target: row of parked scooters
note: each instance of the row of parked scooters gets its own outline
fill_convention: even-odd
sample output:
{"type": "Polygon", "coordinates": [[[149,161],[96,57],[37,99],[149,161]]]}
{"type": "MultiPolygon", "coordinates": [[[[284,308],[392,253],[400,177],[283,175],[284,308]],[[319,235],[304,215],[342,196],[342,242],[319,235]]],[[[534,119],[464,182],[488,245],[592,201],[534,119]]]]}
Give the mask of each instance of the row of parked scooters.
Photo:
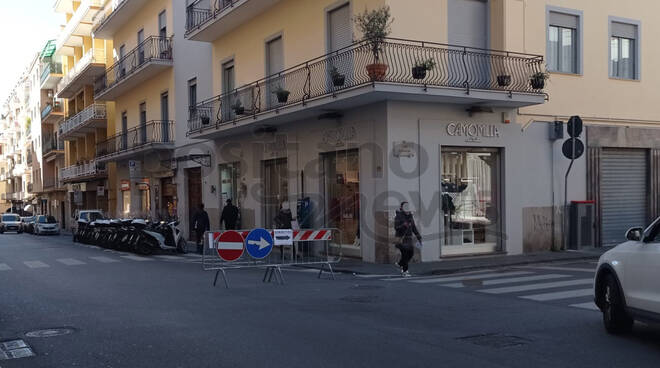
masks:
{"type": "Polygon", "coordinates": [[[73,241],[121,251],[129,251],[144,255],[149,255],[159,251],[174,251],[185,254],[187,243],[178,227],[179,221],[165,222],[153,222],[143,219],[97,219],[93,221],[87,221],[79,218],[77,228],[73,236],[73,241]]]}

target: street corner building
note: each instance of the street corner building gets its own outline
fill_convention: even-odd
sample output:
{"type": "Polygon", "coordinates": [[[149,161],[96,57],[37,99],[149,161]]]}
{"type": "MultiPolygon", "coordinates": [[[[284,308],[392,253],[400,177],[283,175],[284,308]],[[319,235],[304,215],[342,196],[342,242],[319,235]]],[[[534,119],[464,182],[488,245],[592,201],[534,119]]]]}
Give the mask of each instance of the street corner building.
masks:
{"type": "MultiPolygon", "coordinates": [[[[59,35],[45,46],[32,65],[39,80],[39,107],[33,109],[32,134],[40,134],[29,179],[21,170],[27,159],[15,133],[3,133],[3,155],[15,157],[2,176],[6,191],[3,205],[28,200],[69,227],[78,209],[101,209],[117,217],[178,218],[188,239],[195,240],[192,219],[203,202],[213,229],[222,229],[221,213],[229,198],[239,209],[238,228],[274,228],[281,208],[290,208],[298,228],[334,228],[340,233],[332,246],[344,256],[372,262],[396,261],[394,215],[402,201],[409,202],[424,242],[415,259],[424,262],[466,255],[511,254],[608,245],[622,241],[626,228],[647,224],[658,215],[660,117],[654,109],[657,73],[651,66],[658,53],[646,35],[659,32],[650,15],[658,13],[660,5],[651,0],[639,1],[633,6],[616,1],[502,0],[209,0],[187,1],[161,0],[59,0],[54,9],[68,20],[59,35]],[[580,116],[584,126],[580,132],[567,130],[570,116],[580,116]],[[563,147],[584,147],[582,154],[570,161],[563,147]],[[35,181],[34,197],[26,197],[27,180],[35,181]],[[380,33],[368,28],[375,23],[390,25],[380,33]],[[383,17],[384,22],[361,22],[367,17],[383,17]]],[[[17,117],[15,108],[7,108],[2,123],[21,131],[29,112],[17,117]]],[[[10,103],[21,105],[22,88],[10,103]]]]}

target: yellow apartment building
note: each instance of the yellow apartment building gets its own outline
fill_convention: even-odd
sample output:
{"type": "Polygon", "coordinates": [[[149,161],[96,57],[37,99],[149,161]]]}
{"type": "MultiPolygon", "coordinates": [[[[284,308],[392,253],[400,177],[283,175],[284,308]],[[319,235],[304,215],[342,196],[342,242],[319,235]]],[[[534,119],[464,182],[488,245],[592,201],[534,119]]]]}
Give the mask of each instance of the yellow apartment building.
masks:
{"type": "Polygon", "coordinates": [[[650,66],[656,52],[643,34],[655,34],[651,16],[658,11],[656,2],[644,1],[638,3],[543,0],[316,0],[198,0],[187,5],[186,39],[212,44],[211,71],[214,92],[190,110],[187,137],[214,140],[213,167],[202,169],[204,203],[221,203],[227,196],[240,206],[242,228],[271,227],[280,206],[289,205],[302,228],[340,228],[342,254],[376,262],[394,261],[392,218],[401,201],[409,201],[425,244],[417,256],[422,262],[463,255],[506,253],[517,254],[561,246],[565,174],[570,161],[562,156],[561,144],[567,137],[565,126],[568,116],[583,115],[586,153],[574,162],[566,191],[568,201],[579,201],[587,211],[579,221],[590,224],[580,230],[580,241],[567,239],[565,247],[607,244],[622,238],[624,226],[647,222],[657,214],[655,131],[658,115],[653,109],[651,88],[658,76],[650,66]],[[355,20],[361,13],[388,6],[393,20],[388,38],[375,44],[363,39],[355,20]],[[617,203],[627,203],[625,212],[614,220],[617,203]],[[618,181],[627,176],[633,178],[630,191],[618,181]]]}
{"type": "Polygon", "coordinates": [[[99,16],[107,1],[103,0],[57,0],[54,6],[55,12],[64,15],[65,23],[57,40],[53,59],[62,63],[62,77],[55,89],[55,97],[61,100],[64,106],[65,119],[59,123],[57,132],[60,139],[64,140],[64,166],[59,171],[59,180],[66,184],[67,190],[65,205],[65,213],[72,220],[75,216],[75,211],[82,209],[99,209],[113,213],[116,201],[114,189],[114,166],[97,161],[96,144],[108,138],[108,131],[114,132],[115,104],[96,100],[94,96],[94,81],[105,73],[106,65],[113,57],[112,41],[92,37],[92,25],[95,17],[99,16]]]}

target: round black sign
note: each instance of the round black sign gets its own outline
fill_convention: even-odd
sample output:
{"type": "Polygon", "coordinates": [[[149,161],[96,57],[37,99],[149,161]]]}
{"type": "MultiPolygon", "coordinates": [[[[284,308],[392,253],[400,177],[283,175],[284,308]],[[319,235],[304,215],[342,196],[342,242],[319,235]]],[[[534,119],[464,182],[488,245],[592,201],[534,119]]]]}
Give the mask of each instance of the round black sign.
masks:
{"type": "Polygon", "coordinates": [[[584,152],[584,144],[580,139],[576,138],[570,138],[564,142],[562,146],[562,154],[569,159],[576,159],[582,156],[584,152]],[[573,145],[573,141],[576,143],[573,145]]]}
{"type": "Polygon", "coordinates": [[[578,116],[572,116],[569,120],[567,125],[567,129],[569,136],[576,138],[579,137],[582,132],[583,128],[583,124],[582,119],[578,116]]]}

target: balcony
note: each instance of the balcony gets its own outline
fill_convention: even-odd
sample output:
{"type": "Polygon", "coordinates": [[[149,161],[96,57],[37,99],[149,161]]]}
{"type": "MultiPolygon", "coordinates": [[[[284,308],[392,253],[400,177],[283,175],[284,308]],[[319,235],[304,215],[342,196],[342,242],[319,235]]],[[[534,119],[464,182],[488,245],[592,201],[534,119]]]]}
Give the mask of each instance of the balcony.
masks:
{"type": "Polygon", "coordinates": [[[59,136],[64,140],[75,140],[79,137],[83,137],[88,133],[94,132],[96,128],[105,128],[107,116],[106,105],[103,103],[96,103],[87,107],[83,110],[72,117],[64,121],[59,127],[59,136]]]}
{"type": "Polygon", "coordinates": [[[95,16],[103,7],[105,0],[81,0],[77,8],[73,11],[73,1],[67,0],[57,0],[55,6],[55,10],[60,13],[74,13],[62,30],[56,42],[56,50],[55,55],[60,56],[64,55],[69,56],[74,56],[74,47],[83,47],[83,36],[90,36],[92,29],[92,21],[95,16]]]}
{"type": "Polygon", "coordinates": [[[63,156],[64,152],[64,143],[55,136],[50,134],[42,136],[42,152],[44,160],[48,162],[56,158],[58,154],[63,156]]]}
{"type": "Polygon", "coordinates": [[[70,182],[91,180],[107,176],[107,172],[104,164],[98,163],[94,160],[88,162],[70,166],[60,169],[60,177],[63,182],[70,182]]]}
{"type": "Polygon", "coordinates": [[[53,176],[44,176],[43,183],[43,191],[46,192],[50,192],[62,190],[65,190],[61,182],[57,177],[53,176]]]}
{"type": "Polygon", "coordinates": [[[40,89],[55,89],[58,83],[63,76],[62,63],[49,62],[44,64],[43,65],[43,70],[40,79],[40,89]]]}
{"type": "Polygon", "coordinates": [[[70,69],[57,85],[57,98],[73,98],[78,91],[85,85],[93,85],[94,81],[105,73],[105,53],[103,49],[98,49],[90,48],[85,53],[72,69],[70,69]]]}
{"type": "Polygon", "coordinates": [[[544,103],[545,95],[542,89],[535,89],[530,82],[531,75],[543,70],[543,56],[469,48],[433,43],[394,39],[389,39],[380,45],[379,62],[386,64],[386,69],[370,75],[365,67],[374,61],[370,43],[360,42],[338,51],[311,60],[205,101],[190,109],[187,135],[196,138],[216,138],[237,127],[258,123],[278,124],[318,116],[330,110],[347,109],[386,100],[418,101],[438,103],[471,104],[495,107],[519,107],[544,103]],[[416,63],[430,59],[436,64],[429,71],[412,70],[416,63]],[[286,96],[276,95],[278,89],[284,90],[286,96]]]}
{"type": "Polygon", "coordinates": [[[185,37],[192,40],[199,41],[211,42],[250,19],[264,12],[281,0],[199,0],[187,7],[186,16],[186,30],[185,37]]]}
{"type": "Polygon", "coordinates": [[[97,144],[97,160],[101,162],[128,158],[143,154],[153,153],[155,151],[170,150],[174,148],[175,136],[175,121],[151,121],[130,129],[126,132],[116,134],[104,141],[97,144]]]}
{"type": "Polygon", "coordinates": [[[64,110],[62,105],[60,101],[54,100],[50,100],[52,101],[47,102],[45,107],[41,110],[41,120],[42,124],[54,124],[58,122],[64,118],[64,110]]]}
{"type": "Polygon", "coordinates": [[[106,39],[112,39],[114,34],[136,13],[149,1],[147,0],[111,0],[109,3],[103,16],[97,17],[93,27],[93,33],[95,38],[106,39]]]}
{"type": "Polygon", "coordinates": [[[113,100],[124,93],[128,91],[164,70],[172,67],[172,42],[171,38],[153,36],[149,37],[120,60],[110,67],[106,71],[95,83],[95,100],[113,100]]]}

